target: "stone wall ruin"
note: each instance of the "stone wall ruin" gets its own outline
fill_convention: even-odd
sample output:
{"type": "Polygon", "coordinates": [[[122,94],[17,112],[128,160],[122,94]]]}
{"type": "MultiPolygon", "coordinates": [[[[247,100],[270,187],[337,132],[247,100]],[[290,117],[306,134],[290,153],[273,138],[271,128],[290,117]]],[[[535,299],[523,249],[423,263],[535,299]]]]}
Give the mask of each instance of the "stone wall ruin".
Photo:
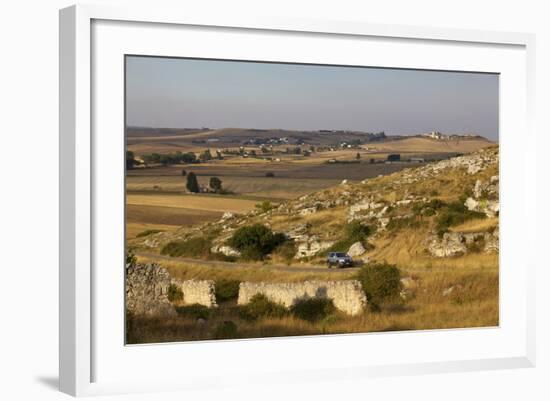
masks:
{"type": "Polygon", "coordinates": [[[126,267],[126,308],[127,312],[137,315],[158,316],[175,316],[176,312],[174,307],[168,299],[168,289],[171,282],[169,274],[165,269],[156,264],[133,264],[126,267]]]}
{"type": "Polygon", "coordinates": [[[253,296],[257,294],[262,294],[272,301],[282,304],[286,307],[290,307],[300,300],[312,298],[326,298],[331,299],[337,309],[349,315],[358,315],[366,308],[367,300],[360,283],[356,280],[347,280],[345,281],[311,281],[291,283],[261,283],[241,282],[240,284],[238,300],[238,305],[243,305],[248,304],[253,296]]]}
{"type": "Polygon", "coordinates": [[[199,304],[210,308],[213,307],[217,307],[215,292],[215,282],[212,280],[185,280],[187,281],[172,280],[172,284],[177,286],[183,291],[183,304],[199,304]]]}

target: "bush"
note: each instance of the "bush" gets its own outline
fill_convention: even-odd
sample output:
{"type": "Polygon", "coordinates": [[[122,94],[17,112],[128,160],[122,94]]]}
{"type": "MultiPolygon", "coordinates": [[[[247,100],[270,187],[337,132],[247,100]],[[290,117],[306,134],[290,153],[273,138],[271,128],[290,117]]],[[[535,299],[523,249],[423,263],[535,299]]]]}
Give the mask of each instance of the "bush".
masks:
{"type": "Polygon", "coordinates": [[[245,320],[254,321],[260,318],[273,317],[277,318],[285,316],[288,313],[286,308],[282,305],[269,300],[264,294],[256,294],[251,299],[249,303],[240,307],[239,316],[245,320]]]}
{"type": "Polygon", "coordinates": [[[271,202],[266,200],[267,201],[264,201],[255,205],[256,208],[258,209],[263,213],[265,213],[273,209],[273,206],[271,202]]]}
{"type": "Polygon", "coordinates": [[[290,263],[295,256],[297,252],[297,248],[295,243],[294,240],[287,240],[273,250],[273,254],[275,254],[279,256],[284,259],[287,263],[290,263]]]}
{"type": "Polygon", "coordinates": [[[368,236],[372,234],[374,230],[369,225],[365,225],[358,221],[354,221],[349,223],[345,226],[345,231],[347,238],[355,241],[353,242],[361,241],[365,240],[368,236]]]}
{"type": "Polygon", "coordinates": [[[137,258],[133,249],[132,248],[128,248],[126,251],[125,262],[126,266],[132,266],[136,264],[137,262],[137,258]]]}
{"type": "Polygon", "coordinates": [[[300,319],[312,322],[323,319],[332,314],[336,311],[332,300],[324,298],[311,298],[297,301],[291,308],[290,310],[293,315],[300,319]]]}
{"type": "Polygon", "coordinates": [[[399,299],[399,295],[401,290],[400,273],[399,269],[394,265],[385,263],[379,263],[369,264],[361,268],[357,275],[357,280],[361,283],[369,304],[375,308],[385,301],[391,301],[399,299]]]}
{"type": "Polygon", "coordinates": [[[282,244],[286,239],[283,234],[274,234],[271,229],[261,224],[256,224],[251,226],[245,226],[238,229],[228,241],[228,245],[240,251],[243,258],[254,260],[260,260],[273,251],[278,246],[282,244]]]}
{"type": "Polygon", "coordinates": [[[217,325],[214,336],[215,336],[215,339],[232,339],[237,338],[237,334],[238,332],[237,327],[235,323],[231,321],[225,321],[217,325]]]}
{"type": "Polygon", "coordinates": [[[461,202],[459,201],[448,204],[445,208],[443,208],[437,219],[437,225],[436,227],[438,235],[442,235],[447,232],[449,227],[461,224],[469,220],[476,219],[482,219],[486,217],[484,213],[468,210],[466,206],[461,202]]]}
{"type": "Polygon", "coordinates": [[[183,300],[183,293],[180,287],[177,286],[173,284],[170,284],[168,288],[168,293],[167,295],[170,302],[175,302],[183,300]]]}
{"type": "Polygon", "coordinates": [[[144,237],[149,235],[158,233],[163,232],[163,230],[153,229],[149,229],[144,231],[143,231],[137,234],[136,237],[137,238],[144,237]]]}
{"type": "Polygon", "coordinates": [[[211,242],[209,239],[202,237],[195,237],[182,241],[176,241],[170,242],[164,246],[161,250],[161,254],[168,255],[174,257],[182,256],[195,257],[208,257],[210,254],[211,242]]]}
{"type": "Polygon", "coordinates": [[[486,243],[484,237],[479,237],[474,239],[471,243],[466,245],[467,251],[470,253],[479,253],[483,251],[486,243]]]}
{"type": "Polygon", "coordinates": [[[275,177],[275,174],[272,172],[266,172],[265,175],[265,177],[271,177],[269,178],[274,177],[275,177]]]}
{"type": "Polygon", "coordinates": [[[217,302],[222,302],[232,300],[238,298],[239,291],[240,281],[236,280],[220,279],[215,282],[215,293],[217,302]]]}
{"type": "Polygon", "coordinates": [[[197,304],[193,304],[189,305],[176,307],[176,311],[180,316],[197,319],[201,318],[207,320],[210,316],[211,310],[207,307],[203,305],[197,304]]]}
{"type": "Polygon", "coordinates": [[[365,225],[358,221],[354,221],[347,224],[344,228],[344,238],[343,238],[335,243],[327,249],[321,252],[321,256],[325,256],[332,252],[346,252],[353,244],[357,242],[361,242],[368,249],[368,245],[366,242],[368,236],[372,234],[374,230],[371,226],[365,225]]]}
{"type": "Polygon", "coordinates": [[[413,216],[414,217],[398,218],[394,218],[390,220],[386,227],[390,231],[395,231],[407,228],[418,228],[423,224],[422,220],[418,219],[417,217],[413,216]]]}

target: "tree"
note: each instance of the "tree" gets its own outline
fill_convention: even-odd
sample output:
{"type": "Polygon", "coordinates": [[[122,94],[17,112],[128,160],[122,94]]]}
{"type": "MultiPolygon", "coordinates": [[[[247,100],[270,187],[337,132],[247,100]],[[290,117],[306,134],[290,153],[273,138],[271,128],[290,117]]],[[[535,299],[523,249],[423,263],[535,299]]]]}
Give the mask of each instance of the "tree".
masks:
{"type": "Polygon", "coordinates": [[[212,155],[209,149],[208,149],[201,153],[199,157],[202,162],[208,161],[212,160],[212,155]]]}
{"type": "Polygon", "coordinates": [[[210,180],[209,185],[212,190],[217,193],[221,191],[222,189],[222,181],[217,177],[211,177],[210,180]]]}
{"type": "Polygon", "coordinates": [[[278,246],[286,240],[284,234],[278,233],[273,233],[271,229],[261,224],[255,224],[251,226],[245,226],[238,229],[228,241],[228,244],[241,252],[243,258],[256,260],[260,260],[273,251],[278,246]]]}
{"type": "Polygon", "coordinates": [[[198,193],[199,191],[199,187],[197,179],[195,173],[191,172],[187,175],[187,182],[186,187],[188,191],[194,193],[198,193]]]}

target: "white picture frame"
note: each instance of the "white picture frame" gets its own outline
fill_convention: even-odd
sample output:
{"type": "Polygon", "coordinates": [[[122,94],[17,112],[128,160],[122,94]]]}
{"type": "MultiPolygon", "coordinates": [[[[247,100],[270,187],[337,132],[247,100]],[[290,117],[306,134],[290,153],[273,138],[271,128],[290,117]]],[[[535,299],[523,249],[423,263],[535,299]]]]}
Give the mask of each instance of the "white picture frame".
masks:
{"type": "MultiPolygon", "coordinates": [[[[528,367],[535,365],[534,259],[529,259],[531,243],[521,233],[534,223],[535,209],[527,200],[535,193],[535,139],[532,125],[534,105],[534,36],[529,34],[366,24],[362,22],[301,20],[286,18],[257,18],[253,20],[237,20],[201,15],[187,15],[184,10],[164,10],[153,7],[114,8],[106,6],[77,5],[61,10],[60,15],[60,390],[75,396],[140,391],[163,391],[171,389],[205,389],[211,387],[245,385],[250,382],[271,384],[294,380],[361,379],[378,376],[528,367]],[[415,54],[426,54],[408,64],[393,60],[389,50],[377,50],[388,59],[380,65],[395,67],[475,70],[501,73],[501,128],[503,132],[501,143],[502,220],[501,227],[501,327],[489,329],[440,330],[385,334],[325,336],[279,339],[265,339],[126,347],[119,337],[123,295],[120,277],[123,273],[123,264],[117,276],[109,277],[94,270],[105,261],[121,261],[123,241],[116,241],[117,230],[113,230],[113,250],[97,252],[98,242],[105,241],[97,236],[105,226],[105,221],[120,221],[120,214],[106,214],[97,193],[114,194],[120,182],[100,180],[108,171],[99,169],[98,157],[105,158],[107,168],[117,169],[118,146],[123,142],[123,132],[107,137],[96,134],[103,121],[116,128],[120,125],[104,113],[105,109],[120,111],[119,70],[113,78],[115,94],[107,99],[100,84],[111,80],[100,72],[121,61],[119,56],[130,49],[145,54],[180,55],[176,46],[165,41],[162,49],[156,48],[167,35],[186,35],[186,29],[193,29],[201,43],[210,44],[206,35],[211,38],[260,35],[273,49],[286,38],[331,41],[383,41],[388,48],[402,40],[406,46],[415,46],[415,54]],[[345,355],[344,347],[356,347],[371,343],[378,348],[398,342],[436,348],[424,360],[406,352],[391,358],[369,353],[369,358],[345,355]],[[142,361],[146,366],[160,359],[170,365],[180,355],[197,360],[197,367],[169,376],[161,369],[143,372],[145,379],[130,368],[142,361]],[[241,361],[230,367],[212,371],[198,363],[199,356],[215,354],[241,361]],[[299,358],[290,369],[285,369],[285,360],[275,358],[285,350],[299,358]],[[438,348],[451,341],[456,345],[455,354],[442,352],[438,348]],[[438,62],[429,61],[434,46],[446,57],[438,62]],[[100,286],[105,298],[99,305],[94,295],[100,286]],[[327,351],[325,358],[316,360],[319,348],[327,351]],[[462,65],[452,58],[465,51],[462,65]],[[494,54],[483,61],[488,49],[495,49],[494,54]],[[521,131],[521,144],[511,131],[521,131]],[[515,227],[519,233],[507,232],[504,227],[515,227]],[[514,264],[519,271],[507,270],[506,266],[514,264]],[[96,327],[112,326],[113,333],[96,327]],[[147,41],[139,33],[148,28],[147,41]],[[259,363],[258,355],[271,363],[259,363]],[[512,151],[516,167],[511,166],[512,151]],[[468,352],[465,344],[472,344],[468,352]]],[[[290,56],[261,53],[258,47],[243,45],[241,59],[255,53],[257,59],[287,60],[290,56]]],[[[213,42],[209,54],[225,58],[232,56],[215,49],[213,42]]],[[[345,65],[345,49],[339,58],[345,65]]]]}

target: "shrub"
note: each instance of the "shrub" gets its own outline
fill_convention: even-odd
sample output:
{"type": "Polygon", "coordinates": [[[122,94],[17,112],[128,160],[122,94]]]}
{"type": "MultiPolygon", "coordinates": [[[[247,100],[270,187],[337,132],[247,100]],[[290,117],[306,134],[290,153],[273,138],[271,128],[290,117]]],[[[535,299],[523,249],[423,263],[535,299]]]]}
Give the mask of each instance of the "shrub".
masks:
{"type": "Polygon", "coordinates": [[[240,251],[244,259],[260,260],[273,251],[278,246],[286,240],[285,235],[273,233],[271,229],[261,224],[256,224],[251,226],[245,226],[238,229],[228,241],[228,245],[240,251]]]}
{"type": "Polygon", "coordinates": [[[193,304],[189,305],[181,306],[176,307],[176,311],[180,316],[192,318],[197,319],[201,318],[207,320],[210,316],[211,310],[207,307],[203,305],[197,304],[193,304]]]}
{"type": "Polygon", "coordinates": [[[312,322],[323,319],[332,314],[336,311],[332,300],[324,298],[311,298],[297,301],[291,308],[290,310],[293,315],[300,319],[312,322]]]}
{"type": "Polygon", "coordinates": [[[327,256],[329,253],[334,252],[345,252],[357,241],[353,239],[347,238],[345,238],[341,240],[336,242],[326,250],[320,252],[321,256],[327,256]]]}
{"type": "Polygon", "coordinates": [[[187,174],[187,173],[185,169],[182,169],[181,171],[181,175],[184,176],[188,175],[187,174]]]}
{"type": "Polygon", "coordinates": [[[366,242],[368,236],[372,234],[374,230],[371,226],[365,225],[358,221],[354,221],[347,224],[344,228],[344,238],[343,238],[335,243],[327,249],[321,252],[321,255],[325,256],[332,252],[344,252],[348,250],[353,244],[357,242],[361,242],[368,249],[368,245],[366,242]]]}
{"type": "Polygon", "coordinates": [[[274,177],[275,177],[275,174],[272,172],[266,172],[265,175],[265,177],[271,177],[269,178],[274,177]]]}
{"type": "Polygon", "coordinates": [[[449,227],[461,224],[469,220],[476,219],[482,219],[486,217],[484,213],[468,210],[462,202],[459,201],[448,204],[445,208],[443,208],[437,219],[437,224],[436,228],[438,233],[440,236],[447,231],[449,227]]]}
{"type": "Polygon", "coordinates": [[[282,305],[269,300],[264,294],[256,294],[251,299],[249,303],[240,307],[239,315],[242,319],[252,321],[262,318],[269,317],[282,317],[288,313],[286,308],[282,305]]]}
{"type": "Polygon", "coordinates": [[[238,298],[240,282],[236,280],[221,279],[216,281],[215,286],[215,293],[217,302],[222,302],[238,298]]]}
{"type": "Polygon", "coordinates": [[[195,237],[182,241],[176,241],[170,242],[164,246],[161,250],[161,254],[169,255],[173,257],[184,256],[195,257],[199,256],[204,257],[208,257],[210,254],[211,242],[209,239],[202,237],[195,237]]]}
{"type": "Polygon", "coordinates": [[[215,336],[215,339],[230,339],[237,338],[237,332],[238,334],[237,325],[232,321],[222,321],[224,322],[218,324],[216,328],[214,336],[215,336]]]}
{"type": "Polygon", "coordinates": [[[368,236],[372,234],[374,230],[369,225],[365,225],[358,221],[354,221],[349,223],[345,227],[345,232],[348,239],[357,241],[361,241],[365,240],[368,236]]]}
{"type": "Polygon", "coordinates": [[[273,206],[271,202],[266,200],[267,201],[264,201],[255,205],[256,208],[258,209],[263,213],[265,213],[273,209],[273,206]]]}
{"type": "Polygon", "coordinates": [[[398,218],[394,218],[390,220],[386,227],[390,231],[395,231],[407,228],[417,228],[422,225],[422,221],[413,215],[412,217],[398,218]]]}
{"type": "Polygon", "coordinates": [[[294,240],[286,240],[286,241],[279,245],[273,252],[273,254],[275,254],[279,256],[284,259],[287,263],[290,263],[296,254],[297,252],[296,244],[295,244],[294,240]]]}
{"type": "Polygon", "coordinates": [[[170,284],[168,288],[168,293],[167,295],[170,302],[175,302],[183,300],[183,293],[180,287],[177,286],[173,284],[170,284]]]}
{"type": "Polygon", "coordinates": [[[385,263],[375,263],[366,265],[360,269],[357,275],[357,280],[361,283],[369,304],[376,309],[381,303],[398,299],[401,290],[400,273],[399,269],[394,265],[389,264],[385,263]]]}
{"type": "Polygon", "coordinates": [[[127,267],[128,266],[132,266],[136,264],[137,260],[134,250],[132,248],[128,248],[126,251],[125,262],[127,267]]]}
{"type": "Polygon", "coordinates": [[[478,253],[483,251],[485,247],[485,242],[486,244],[484,237],[479,237],[474,239],[471,243],[466,245],[467,251],[471,253],[478,253]]]}
{"type": "Polygon", "coordinates": [[[153,229],[149,229],[144,231],[143,231],[137,234],[136,237],[137,238],[144,237],[149,235],[158,233],[163,232],[163,230],[153,229]]]}

